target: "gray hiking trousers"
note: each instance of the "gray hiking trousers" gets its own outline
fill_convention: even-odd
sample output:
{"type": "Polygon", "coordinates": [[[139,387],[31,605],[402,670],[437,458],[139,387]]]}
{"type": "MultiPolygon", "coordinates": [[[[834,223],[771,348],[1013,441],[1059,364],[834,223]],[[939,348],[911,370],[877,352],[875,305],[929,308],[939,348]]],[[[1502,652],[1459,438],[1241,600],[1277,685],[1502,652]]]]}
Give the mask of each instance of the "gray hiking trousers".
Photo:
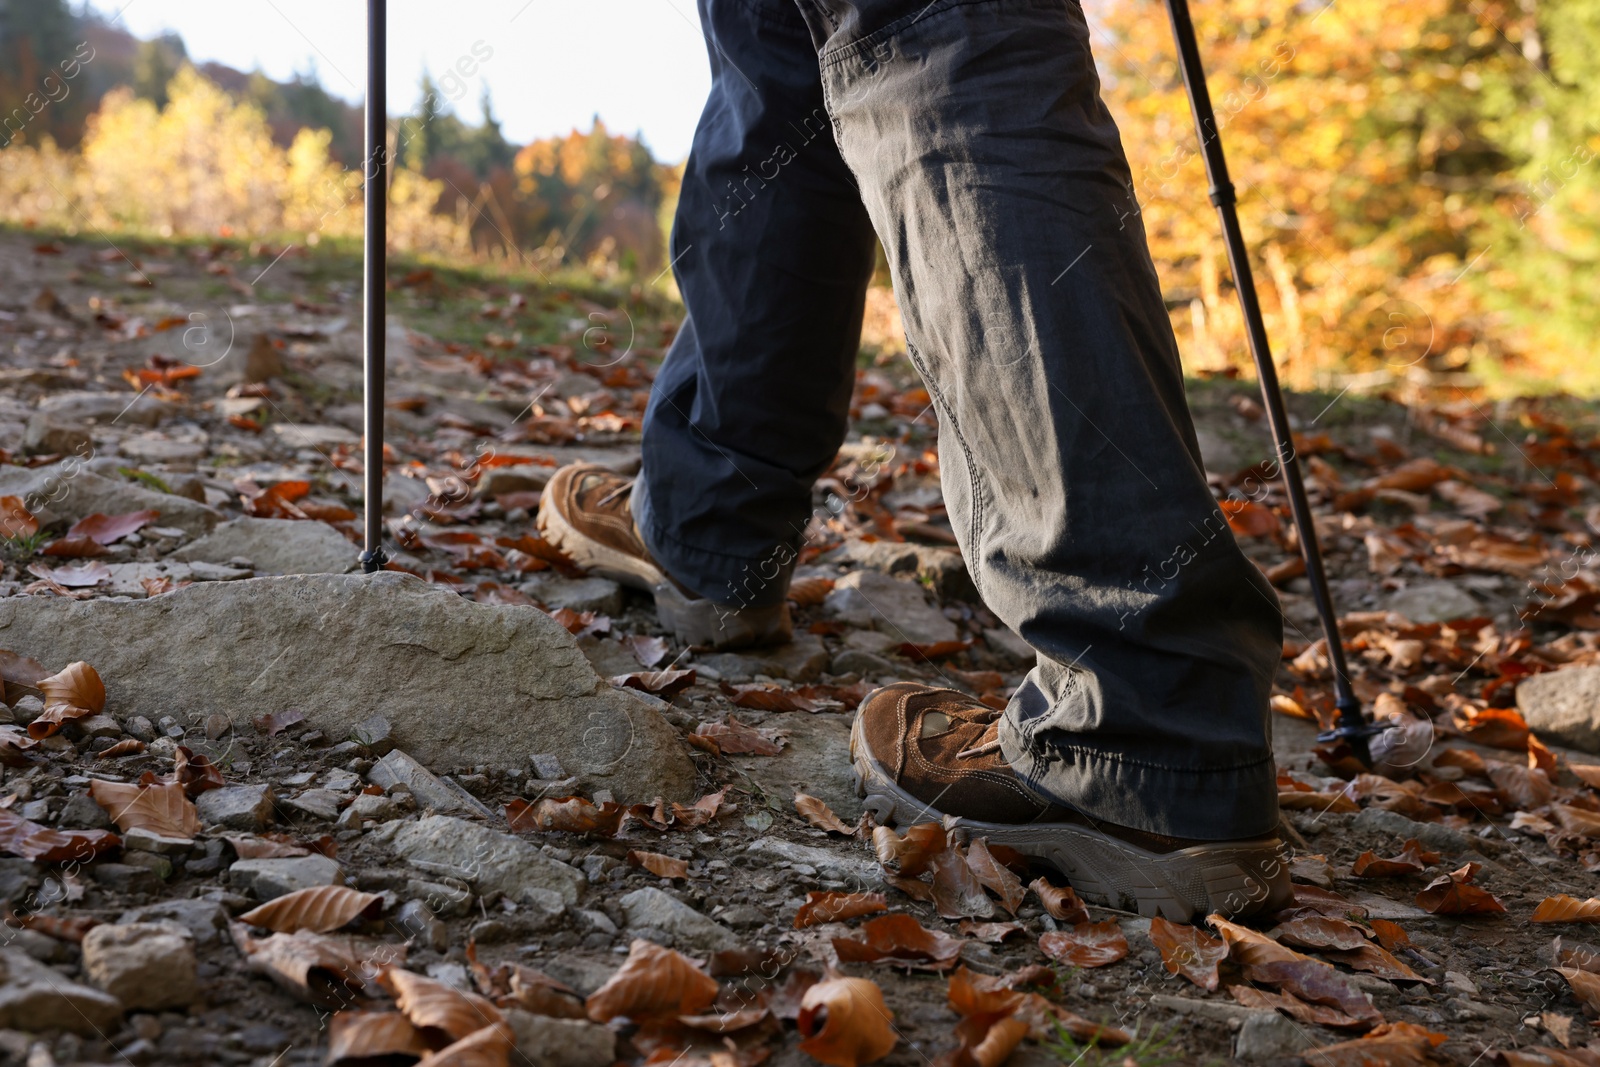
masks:
{"type": "Polygon", "coordinates": [[[698,594],[735,607],[780,602],[811,510],[811,486],[842,444],[875,236],[887,252],[912,358],[937,406],[943,493],[959,543],[984,603],[1039,653],[1002,719],[1002,753],[1037,792],[1101,820],[1162,834],[1212,840],[1262,835],[1278,822],[1267,701],[1283,638],[1277,596],[1235,542],[1205,482],[1176,350],[1115,124],[1100,98],[1084,15],[1075,0],[699,0],[714,81],[689,157],[670,252],[688,314],[656,381],[644,424],[643,464],[633,510],[646,544],[673,575],[698,594]]]}

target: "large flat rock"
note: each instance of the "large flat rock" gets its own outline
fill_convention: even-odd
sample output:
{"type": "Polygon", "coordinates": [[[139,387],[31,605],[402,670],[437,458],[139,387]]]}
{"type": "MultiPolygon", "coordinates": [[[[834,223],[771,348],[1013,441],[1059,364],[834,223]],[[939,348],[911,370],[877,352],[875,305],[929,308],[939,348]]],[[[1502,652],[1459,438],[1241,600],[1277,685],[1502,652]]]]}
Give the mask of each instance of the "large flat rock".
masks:
{"type": "Polygon", "coordinates": [[[357,724],[379,710],[392,723],[395,742],[423,762],[443,770],[465,765],[525,768],[533,753],[555,753],[565,768],[626,801],[694,797],[694,767],[676,733],[647,697],[609,685],[596,674],[563,626],[532,607],[479,604],[405,574],[389,572],[372,575],[300,575],[192,585],[153,599],[123,602],[37,597],[0,598],[0,648],[38,657],[50,671],[82,659],[95,667],[107,684],[109,712],[201,718],[220,711],[248,731],[252,717],[293,707],[335,741],[349,737],[357,724]]]}
{"type": "Polygon", "coordinates": [[[182,529],[191,536],[198,536],[212,529],[223,517],[216,510],[187,498],[161,492],[133,483],[104,477],[87,470],[80,460],[67,460],[31,469],[13,466],[0,466],[0,495],[14,495],[22,498],[29,510],[46,523],[61,519],[75,521],[93,513],[114,514],[153,509],[160,514],[155,524],[182,529]]]}

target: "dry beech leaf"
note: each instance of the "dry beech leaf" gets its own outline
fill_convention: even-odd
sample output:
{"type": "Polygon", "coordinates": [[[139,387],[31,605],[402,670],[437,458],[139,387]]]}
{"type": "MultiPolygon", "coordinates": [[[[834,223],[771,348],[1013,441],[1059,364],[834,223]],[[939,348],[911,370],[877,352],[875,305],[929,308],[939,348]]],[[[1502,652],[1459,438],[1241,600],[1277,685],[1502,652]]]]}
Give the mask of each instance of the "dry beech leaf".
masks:
{"type": "Polygon", "coordinates": [[[1372,851],[1363,852],[1353,864],[1352,873],[1357,877],[1373,878],[1398,876],[1421,873],[1430,865],[1439,861],[1440,853],[1426,850],[1418,839],[1407,839],[1399,855],[1391,858],[1379,858],[1372,851]]]}
{"type": "Polygon", "coordinates": [[[1301,1022],[1338,1028],[1366,1029],[1371,1026],[1371,1020],[1354,1018],[1335,1008],[1307,1002],[1287,992],[1274,992],[1243,983],[1228,986],[1228,991],[1239,1004],[1248,1008],[1279,1011],[1301,1022]]]}
{"type": "Polygon", "coordinates": [[[1396,923],[1388,920],[1374,918],[1370,920],[1369,924],[1376,935],[1381,947],[1392,953],[1398,948],[1411,945],[1409,937],[1405,930],[1396,923]]]}
{"type": "Polygon", "coordinates": [[[1596,922],[1600,920],[1600,899],[1592,898],[1583,901],[1562,893],[1546,898],[1538,905],[1530,919],[1533,923],[1546,923],[1596,922]]]}
{"type": "Polygon", "coordinates": [[[142,780],[138,783],[116,783],[96,779],[90,783],[89,794],[123,832],[135,829],[145,830],[159,836],[178,839],[193,839],[201,827],[194,804],[179,784],[142,780]]]}
{"type": "Polygon", "coordinates": [[[117,835],[104,830],[58,830],[27,820],[7,809],[0,807],[0,853],[48,863],[68,863],[89,861],[101,853],[120,846],[122,842],[117,835]]]}
{"type": "Polygon", "coordinates": [[[1562,966],[1555,968],[1567,982],[1575,998],[1590,1012],[1600,1013],[1600,975],[1584,969],[1562,966]]]}
{"type": "Polygon", "coordinates": [[[1041,876],[1028,885],[1039,898],[1045,910],[1053,919],[1073,924],[1087,923],[1091,919],[1086,907],[1070,886],[1057,887],[1041,876]]]}
{"type": "Polygon", "coordinates": [[[97,713],[104,710],[106,699],[105,687],[97,672],[87,663],[77,660],[55,674],[38,680],[36,686],[42,694],[45,705],[64,704],[85,709],[91,713],[97,713]]]}
{"type": "Polygon", "coordinates": [[[598,806],[583,797],[570,796],[557,798],[543,798],[533,803],[517,797],[506,805],[505,814],[512,832],[561,831],[607,837],[615,836],[626,811],[616,801],[607,801],[598,806]]]}
{"type": "Polygon", "coordinates": [[[392,993],[398,1008],[426,1038],[430,1031],[456,1041],[503,1020],[503,1016],[490,1000],[477,994],[461,991],[435,979],[396,967],[390,967],[381,974],[380,983],[392,993]]]}
{"type": "Polygon", "coordinates": [[[727,791],[726,786],[717,792],[700,797],[691,805],[686,806],[676,802],[670,805],[672,825],[676,828],[685,829],[698,827],[713,821],[721,815],[733,810],[733,806],[728,804],[728,811],[723,811],[727,791]]]}
{"type": "Polygon", "coordinates": [[[1376,1010],[1348,979],[1327,963],[1304,955],[1274,941],[1261,933],[1225,920],[1218,914],[1207,917],[1207,923],[1217,931],[1229,948],[1229,959],[1242,967],[1247,980],[1282,987],[1302,1000],[1330,1005],[1355,1018],[1376,1022],[1382,1019],[1376,1010]]]}
{"type": "Polygon", "coordinates": [[[1161,954],[1163,965],[1169,973],[1182,976],[1208,992],[1214,992],[1219,986],[1219,965],[1228,955],[1227,945],[1220,940],[1212,938],[1192,925],[1173,923],[1157,915],[1151,919],[1149,937],[1161,954]]]}
{"type": "Polygon", "coordinates": [[[1361,929],[1348,921],[1320,916],[1308,916],[1287,921],[1267,932],[1266,936],[1281,943],[1307,949],[1353,950],[1369,943],[1367,937],[1361,929]]]}
{"type": "Polygon", "coordinates": [[[226,784],[220,769],[204,755],[195,753],[185,745],[176,748],[173,775],[169,780],[180,784],[191,800],[207,790],[223,788],[226,784]]]}
{"type": "Polygon", "coordinates": [[[782,738],[769,731],[764,731],[745,724],[729,713],[724,723],[701,723],[688,737],[689,743],[718,755],[750,755],[775,756],[781,753],[783,745],[782,738]]]}
{"type": "Polygon", "coordinates": [[[43,711],[27,725],[27,735],[34,740],[42,740],[56,734],[65,722],[84,718],[94,714],[90,709],[64,703],[53,703],[46,706],[43,711]]]}
{"type": "Polygon", "coordinates": [[[39,531],[40,525],[35,515],[29,511],[23,499],[15,495],[0,496],[0,540],[31,537],[39,531]]]}
{"type": "Polygon", "coordinates": [[[570,988],[540,971],[520,964],[512,964],[508,982],[509,990],[501,1000],[502,1006],[517,1006],[538,1015],[562,1018],[586,1019],[587,1015],[582,999],[570,988]]]}
{"type": "Polygon", "coordinates": [[[627,646],[639,664],[647,669],[656,667],[666,656],[670,649],[667,641],[660,636],[630,635],[622,638],[622,643],[627,646]]]}
{"type": "MultiPolygon", "coordinates": [[[[34,759],[27,754],[28,750],[38,747],[38,740],[30,736],[25,729],[8,724],[0,726],[0,765],[22,768],[32,765],[34,759]]],[[[135,742],[142,748],[142,743],[135,742]]]]}
{"type": "Polygon", "coordinates": [[[630,850],[625,857],[629,865],[639,867],[659,877],[670,879],[683,879],[688,877],[689,861],[659,853],[640,850],[630,850]]]}
{"type": "Polygon", "coordinates": [[[1569,762],[1566,768],[1586,786],[1593,788],[1600,789],[1600,765],[1573,764],[1569,762]]]}
{"type": "Polygon", "coordinates": [[[938,823],[921,823],[908,828],[902,836],[887,826],[876,827],[873,832],[873,845],[880,864],[888,871],[909,878],[916,878],[928,869],[935,858],[945,851],[947,838],[944,828],[938,823]]]}
{"type": "Polygon", "coordinates": [[[819,576],[796,579],[790,583],[786,598],[800,607],[810,607],[820,605],[834,586],[834,579],[819,576]]]}
{"type": "Polygon", "coordinates": [[[793,925],[797,929],[830,922],[840,922],[870,914],[885,912],[888,907],[885,896],[880,893],[850,893],[830,891],[810,891],[796,913],[793,925]]]}
{"type": "Polygon", "coordinates": [[[958,924],[958,931],[962,936],[987,943],[1000,944],[1009,937],[1023,933],[1026,927],[1020,922],[979,922],[971,920],[961,920],[958,924]]]}
{"type": "Polygon", "coordinates": [[[952,844],[932,859],[932,899],[938,913],[946,919],[991,918],[994,913],[993,905],[981,882],[957,846],[952,844]]]}
{"type": "Polygon", "coordinates": [[[1563,829],[1572,833],[1588,837],[1600,837],[1600,814],[1586,809],[1564,804],[1550,804],[1549,809],[1563,829]]]}
{"type": "Polygon", "coordinates": [[[999,1020],[991,1025],[981,1041],[970,1050],[971,1059],[980,1067],[998,1067],[1006,1061],[1030,1031],[1029,1023],[1017,1016],[999,1020]]]}
{"type": "Polygon", "coordinates": [[[714,1002],[718,993],[717,983],[703,972],[694,962],[677,952],[642,939],[635,939],[631,944],[627,959],[602,987],[586,998],[586,1009],[591,1020],[604,1023],[621,1016],[636,1020],[668,1016],[700,1014],[714,1002]]]}
{"type": "Polygon", "coordinates": [[[956,965],[963,941],[940,931],[925,928],[911,915],[896,913],[869,920],[850,938],[833,938],[832,945],[841,962],[873,962],[886,961],[906,968],[945,971],[956,965]]]}
{"type": "Polygon", "coordinates": [[[507,1022],[500,1021],[484,1027],[423,1058],[413,1067],[508,1067],[515,1040],[514,1030],[507,1022]]]}
{"type": "Polygon", "coordinates": [[[844,823],[822,799],[797,791],[793,801],[796,810],[812,827],[847,836],[854,836],[856,828],[844,823]]]}
{"type": "Polygon", "coordinates": [[[1446,1035],[1433,1032],[1415,1024],[1404,1021],[1380,1024],[1361,1038],[1308,1050],[1307,1061],[1322,1067],[1422,1067],[1436,1062],[1430,1051],[1449,1039],[1446,1035]]]}
{"type": "Polygon", "coordinates": [[[1437,984],[1433,980],[1418,974],[1383,948],[1369,943],[1365,943],[1352,950],[1323,950],[1323,958],[1354,970],[1370,973],[1393,982],[1411,982],[1429,985],[1437,984]]]}
{"type": "Polygon", "coordinates": [[[49,674],[36,659],[8,651],[0,650],[0,700],[9,706],[25,695],[37,692],[37,682],[49,674]]]}
{"type": "Polygon", "coordinates": [[[1493,760],[1484,760],[1489,779],[1508,804],[1515,808],[1524,809],[1540,808],[1549,803],[1554,795],[1554,787],[1548,774],[1543,769],[1493,760]]]}
{"type": "Polygon", "coordinates": [[[1090,968],[1105,966],[1123,959],[1128,954],[1129,946],[1118,921],[1108,920],[1103,922],[1079,924],[1069,929],[1047,932],[1040,937],[1040,950],[1050,959],[1071,965],[1090,968]]]}
{"type": "Polygon", "coordinates": [[[632,672],[609,677],[610,684],[620,688],[628,688],[655,695],[668,700],[693,686],[698,679],[694,669],[665,669],[632,672]]]}
{"type": "Polygon", "coordinates": [[[1439,877],[1417,894],[1416,904],[1432,914],[1457,915],[1499,914],[1506,911],[1505,906],[1487,890],[1471,883],[1481,866],[1475,863],[1468,863],[1462,867],[1439,877]]]}
{"type": "Polygon", "coordinates": [[[85,537],[101,545],[110,545],[136,531],[158,518],[161,513],[154,509],[111,515],[94,513],[76,521],[67,531],[67,538],[85,537]]]}
{"type": "Polygon", "coordinates": [[[291,933],[301,930],[324,933],[339,929],[359,917],[376,918],[381,910],[382,896],[337,885],[326,885],[297,890],[269,901],[238,917],[241,922],[283,933],[291,933]]]}
{"type": "Polygon", "coordinates": [[[335,1067],[348,1061],[365,1062],[393,1056],[421,1057],[429,1051],[426,1043],[401,1012],[339,1011],[331,1017],[329,1028],[329,1045],[326,1062],[329,1067],[335,1067]]]}
{"type": "Polygon", "coordinates": [[[967,861],[972,873],[983,886],[996,894],[1007,911],[1015,915],[1027,893],[1017,875],[993,856],[988,847],[986,839],[978,838],[970,843],[967,854],[967,861]]]}
{"type": "Polygon", "coordinates": [[[293,995],[321,1007],[346,1008],[382,969],[404,959],[406,946],[375,942],[361,943],[352,938],[337,938],[305,931],[290,934],[276,933],[262,939],[253,938],[243,924],[231,923],[229,932],[251,969],[266,975],[293,995]]]}
{"type": "Polygon", "coordinates": [[[812,985],[802,999],[797,1024],[803,1039],[799,1049],[830,1067],[855,1067],[880,1060],[893,1049],[897,1041],[892,1017],[878,984],[863,978],[832,978],[812,985]]]}
{"type": "Polygon", "coordinates": [[[146,743],[135,738],[124,738],[98,753],[96,758],[105,759],[112,759],[144,752],[147,747],[146,743]]]}

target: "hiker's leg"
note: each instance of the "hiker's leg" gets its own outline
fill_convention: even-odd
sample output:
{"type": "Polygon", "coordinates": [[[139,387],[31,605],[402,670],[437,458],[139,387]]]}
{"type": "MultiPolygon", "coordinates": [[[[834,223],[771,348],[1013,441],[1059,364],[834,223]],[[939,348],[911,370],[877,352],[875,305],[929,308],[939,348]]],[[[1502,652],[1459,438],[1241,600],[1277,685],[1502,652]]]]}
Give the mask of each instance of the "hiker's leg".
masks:
{"type": "Polygon", "coordinates": [[[799,540],[808,522],[812,487],[844,440],[866,289],[874,257],[873,231],[848,170],[839,155],[823,105],[815,50],[793,0],[700,0],[713,80],[684,174],[670,252],[688,314],[654,385],[644,423],[642,472],[634,493],[633,513],[648,549],[673,577],[698,595],[733,607],[781,605],[799,540]]]}
{"type": "Polygon", "coordinates": [[[1207,487],[1185,398],[1178,354],[1141,226],[1117,129],[1100,99],[1084,16],[1075,0],[901,1],[799,0],[813,30],[834,130],[889,259],[913,357],[937,403],[944,491],[952,522],[985,603],[1041,653],[1037,666],[1010,702],[999,734],[1011,767],[1044,795],[1109,823],[1180,837],[1214,840],[1262,835],[1278,821],[1266,702],[1281,646],[1281,616],[1273,591],[1237,547],[1207,487]]]}

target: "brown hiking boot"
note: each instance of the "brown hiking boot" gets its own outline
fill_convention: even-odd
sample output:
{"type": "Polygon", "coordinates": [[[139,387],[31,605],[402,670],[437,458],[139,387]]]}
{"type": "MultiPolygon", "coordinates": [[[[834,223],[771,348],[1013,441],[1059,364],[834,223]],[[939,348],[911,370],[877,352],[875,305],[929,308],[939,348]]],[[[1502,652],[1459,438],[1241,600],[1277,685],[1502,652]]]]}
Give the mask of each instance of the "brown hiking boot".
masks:
{"type": "Polygon", "coordinates": [[[1278,910],[1291,902],[1287,850],[1275,835],[1251,840],[1216,842],[1176,839],[1102,823],[1037,796],[1012,770],[999,752],[998,723],[1001,713],[960,692],[904,682],[876,690],[862,701],[852,728],[850,745],[858,792],[880,822],[903,826],[940,821],[972,838],[983,837],[1045,861],[1060,870],[1086,901],[1183,922],[1214,912],[1235,916],[1278,910]]]}
{"type": "Polygon", "coordinates": [[[733,608],[699,597],[679,584],[652,558],[634,523],[631,510],[633,479],[596,464],[575,463],[562,468],[551,477],[542,494],[536,522],[543,536],[585,570],[653,594],[661,621],[682,643],[721,649],[788,641],[792,630],[787,603],[765,608],[733,608]]]}

